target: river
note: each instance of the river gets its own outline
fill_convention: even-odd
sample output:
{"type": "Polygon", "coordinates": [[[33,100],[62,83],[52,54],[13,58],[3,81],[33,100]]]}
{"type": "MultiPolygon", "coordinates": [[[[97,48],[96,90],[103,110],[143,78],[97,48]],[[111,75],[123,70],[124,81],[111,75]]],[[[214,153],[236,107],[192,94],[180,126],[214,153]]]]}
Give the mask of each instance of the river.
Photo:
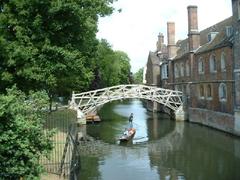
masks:
{"type": "Polygon", "coordinates": [[[99,114],[102,120],[101,124],[93,124],[87,125],[87,133],[98,141],[88,148],[87,153],[81,154],[81,166],[80,179],[83,180],[186,180],[240,180],[240,138],[206,127],[186,122],[176,122],[172,120],[165,114],[148,112],[144,107],[140,100],[130,100],[128,101],[121,101],[109,103],[105,105],[100,109],[99,114]],[[133,125],[136,129],[136,133],[133,140],[125,144],[119,144],[118,139],[128,125],[128,118],[131,113],[134,113],[133,125]]]}

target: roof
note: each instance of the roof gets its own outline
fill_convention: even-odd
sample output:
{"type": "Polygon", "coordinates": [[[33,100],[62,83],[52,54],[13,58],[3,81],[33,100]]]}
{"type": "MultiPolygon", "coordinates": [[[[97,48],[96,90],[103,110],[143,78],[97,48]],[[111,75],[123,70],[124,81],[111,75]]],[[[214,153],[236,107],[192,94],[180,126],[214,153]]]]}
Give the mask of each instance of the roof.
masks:
{"type": "Polygon", "coordinates": [[[151,61],[151,64],[155,65],[153,64],[159,65],[160,63],[160,59],[158,58],[157,53],[149,51],[151,52],[149,52],[148,61],[151,61]]]}
{"type": "Polygon", "coordinates": [[[201,46],[195,53],[198,54],[205,52],[206,52],[219,48],[228,46],[232,46],[232,36],[228,37],[225,32],[225,29],[223,29],[223,30],[219,32],[213,40],[201,46]]]}
{"type": "MultiPolygon", "coordinates": [[[[227,37],[225,31],[226,26],[231,26],[232,24],[232,16],[228,18],[201,31],[200,32],[200,45],[199,49],[197,49],[196,53],[201,53],[217,48],[229,45],[231,45],[231,37],[227,37]],[[210,42],[208,42],[208,38],[207,37],[210,32],[219,32],[214,39],[210,42]]],[[[183,40],[179,40],[177,43],[178,50],[177,51],[177,56],[173,59],[178,59],[189,53],[188,40],[188,38],[187,38],[183,40]]]]}
{"type": "Polygon", "coordinates": [[[183,39],[185,40],[179,40],[176,45],[177,45],[177,49],[178,48],[176,57],[173,59],[177,59],[181,57],[187,53],[189,52],[188,39],[183,39]]]}
{"type": "Polygon", "coordinates": [[[216,24],[205,29],[200,32],[200,45],[202,46],[204,44],[208,43],[207,35],[211,32],[220,32],[226,29],[224,28],[227,26],[231,26],[232,24],[232,16],[216,24]]]}

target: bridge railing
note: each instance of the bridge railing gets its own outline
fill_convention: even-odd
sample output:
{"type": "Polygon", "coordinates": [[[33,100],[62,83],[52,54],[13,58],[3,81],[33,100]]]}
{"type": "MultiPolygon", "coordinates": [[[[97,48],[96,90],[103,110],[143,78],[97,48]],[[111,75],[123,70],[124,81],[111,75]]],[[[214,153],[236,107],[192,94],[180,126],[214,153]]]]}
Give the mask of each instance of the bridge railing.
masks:
{"type": "Polygon", "coordinates": [[[164,105],[175,111],[182,105],[182,92],[173,90],[150,86],[142,85],[129,84],[127,85],[120,85],[101,89],[80,93],[73,93],[72,98],[72,103],[76,105],[84,114],[86,114],[97,109],[95,108],[111,101],[123,99],[136,98],[144,99],[152,101],[155,101],[164,105]]]}

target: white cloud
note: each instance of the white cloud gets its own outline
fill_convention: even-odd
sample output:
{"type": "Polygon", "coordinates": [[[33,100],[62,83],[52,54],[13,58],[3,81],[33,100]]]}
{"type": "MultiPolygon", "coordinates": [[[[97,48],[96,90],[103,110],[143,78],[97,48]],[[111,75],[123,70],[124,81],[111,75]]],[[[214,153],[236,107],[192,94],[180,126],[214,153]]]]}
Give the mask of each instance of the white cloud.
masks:
{"type": "Polygon", "coordinates": [[[122,9],[121,13],[116,12],[109,17],[101,18],[99,22],[99,31],[97,35],[99,39],[102,38],[106,39],[112,45],[115,50],[121,50],[127,53],[131,60],[132,71],[135,72],[146,64],[149,51],[154,51],[156,48],[156,43],[159,32],[165,33],[165,44],[166,42],[166,25],[167,21],[174,21],[176,25],[176,40],[187,38],[187,5],[198,5],[198,14],[199,30],[206,28],[232,15],[231,6],[231,0],[169,0],[165,1],[155,0],[119,0],[113,5],[117,9],[122,9]]]}

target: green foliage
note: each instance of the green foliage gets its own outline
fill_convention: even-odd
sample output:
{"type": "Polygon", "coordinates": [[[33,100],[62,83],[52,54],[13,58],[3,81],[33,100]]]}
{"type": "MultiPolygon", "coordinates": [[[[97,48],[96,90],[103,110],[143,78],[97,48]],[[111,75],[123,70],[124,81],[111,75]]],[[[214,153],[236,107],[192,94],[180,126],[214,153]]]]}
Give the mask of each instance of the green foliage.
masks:
{"type": "Polygon", "coordinates": [[[41,115],[43,110],[46,106],[47,101],[51,102],[55,95],[66,96],[70,94],[72,90],[84,91],[89,89],[90,85],[95,88],[115,85],[121,83],[129,83],[130,66],[129,59],[125,53],[112,50],[111,46],[105,41],[98,42],[96,38],[98,17],[109,15],[113,12],[112,4],[114,0],[78,0],[74,1],[70,0],[1,0],[0,5],[0,91],[0,132],[0,176],[4,176],[8,179],[18,179],[22,177],[29,179],[36,177],[42,172],[42,168],[38,162],[41,155],[46,155],[51,148],[51,143],[49,140],[51,133],[44,134],[43,129],[43,118],[41,115]],[[42,90],[47,93],[40,92],[34,93],[30,91],[40,91],[42,90]],[[11,88],[15,83],[17,87],[11,88]]]}
{"type": "Polygon", "coordinates": [[[119,83],[122,84],[127,84],[131,83],[130,80],[131,73],[130,70],[131,68],[130,63],[130,59],[126,53],[121,51],[115,51],[115,53],[116,57],[119,62],[119,64],[120,70],[118,75],[119,79],[119,83]]]}
{"type": "Polygon", "coordinates": [[[96,38],[97,24],[99,16],[103,16],[111,14],[113,10],[111,6],[114,0],[80,0],[76,1],[64,0],[50,0],[46,1],[38,0],[14,0],[10,1],[6,0],[0,2],[0,60],[0,80],[1,86],[0,91],[4,91],[6,87],[10,87],[14,84],[23,91],[27,92],[32,89],[38,90],[43,88],[47,91],[50,98],[57,94],[62,95],[69,94],[73,89],[82,90],[87,90],[93,78],[93,73],[91,68],[93,63],[98,42],[96,38]]]}
{"type": "Polygon", "coordinates": [[[142,84],[143,82],[143,68],[141,68],[135,73],[134,73],[133,77],[135,85],[136,84],[142,84]]]}
{"type": "Polygon", "coordinates": [[[97,59],[95,65],[95,78],[93,82],[93,89],[112,86],[114,85],[123,84],[129,84],[130,82],[129,78],[130,76],[130,68],[131,68],[130,64],[130,60],[126,53],[119,51],[114,51],[106,40],[101,40],[101,41],[98,46],[97,53],[97,59]]]}
{"type": "Polygon", "coordinates": [[[19,179],[20,177],[24,177],[27,179],[33,179],[33,177],[37,177],[43,170],[39,163],[39,159],[41,155],[46,155],[52,148],[50,140],[51,132],[43,132],[43,118],[42,114],[43,108],[46,108],[47,102],[47,95],[43,92],[31,93],[28,99],[25,94],[13,87],[13,88],[7,90],[7,95],[0,95],[0,164],[0,177],[3,177],[7,179],[19,179]]]}

